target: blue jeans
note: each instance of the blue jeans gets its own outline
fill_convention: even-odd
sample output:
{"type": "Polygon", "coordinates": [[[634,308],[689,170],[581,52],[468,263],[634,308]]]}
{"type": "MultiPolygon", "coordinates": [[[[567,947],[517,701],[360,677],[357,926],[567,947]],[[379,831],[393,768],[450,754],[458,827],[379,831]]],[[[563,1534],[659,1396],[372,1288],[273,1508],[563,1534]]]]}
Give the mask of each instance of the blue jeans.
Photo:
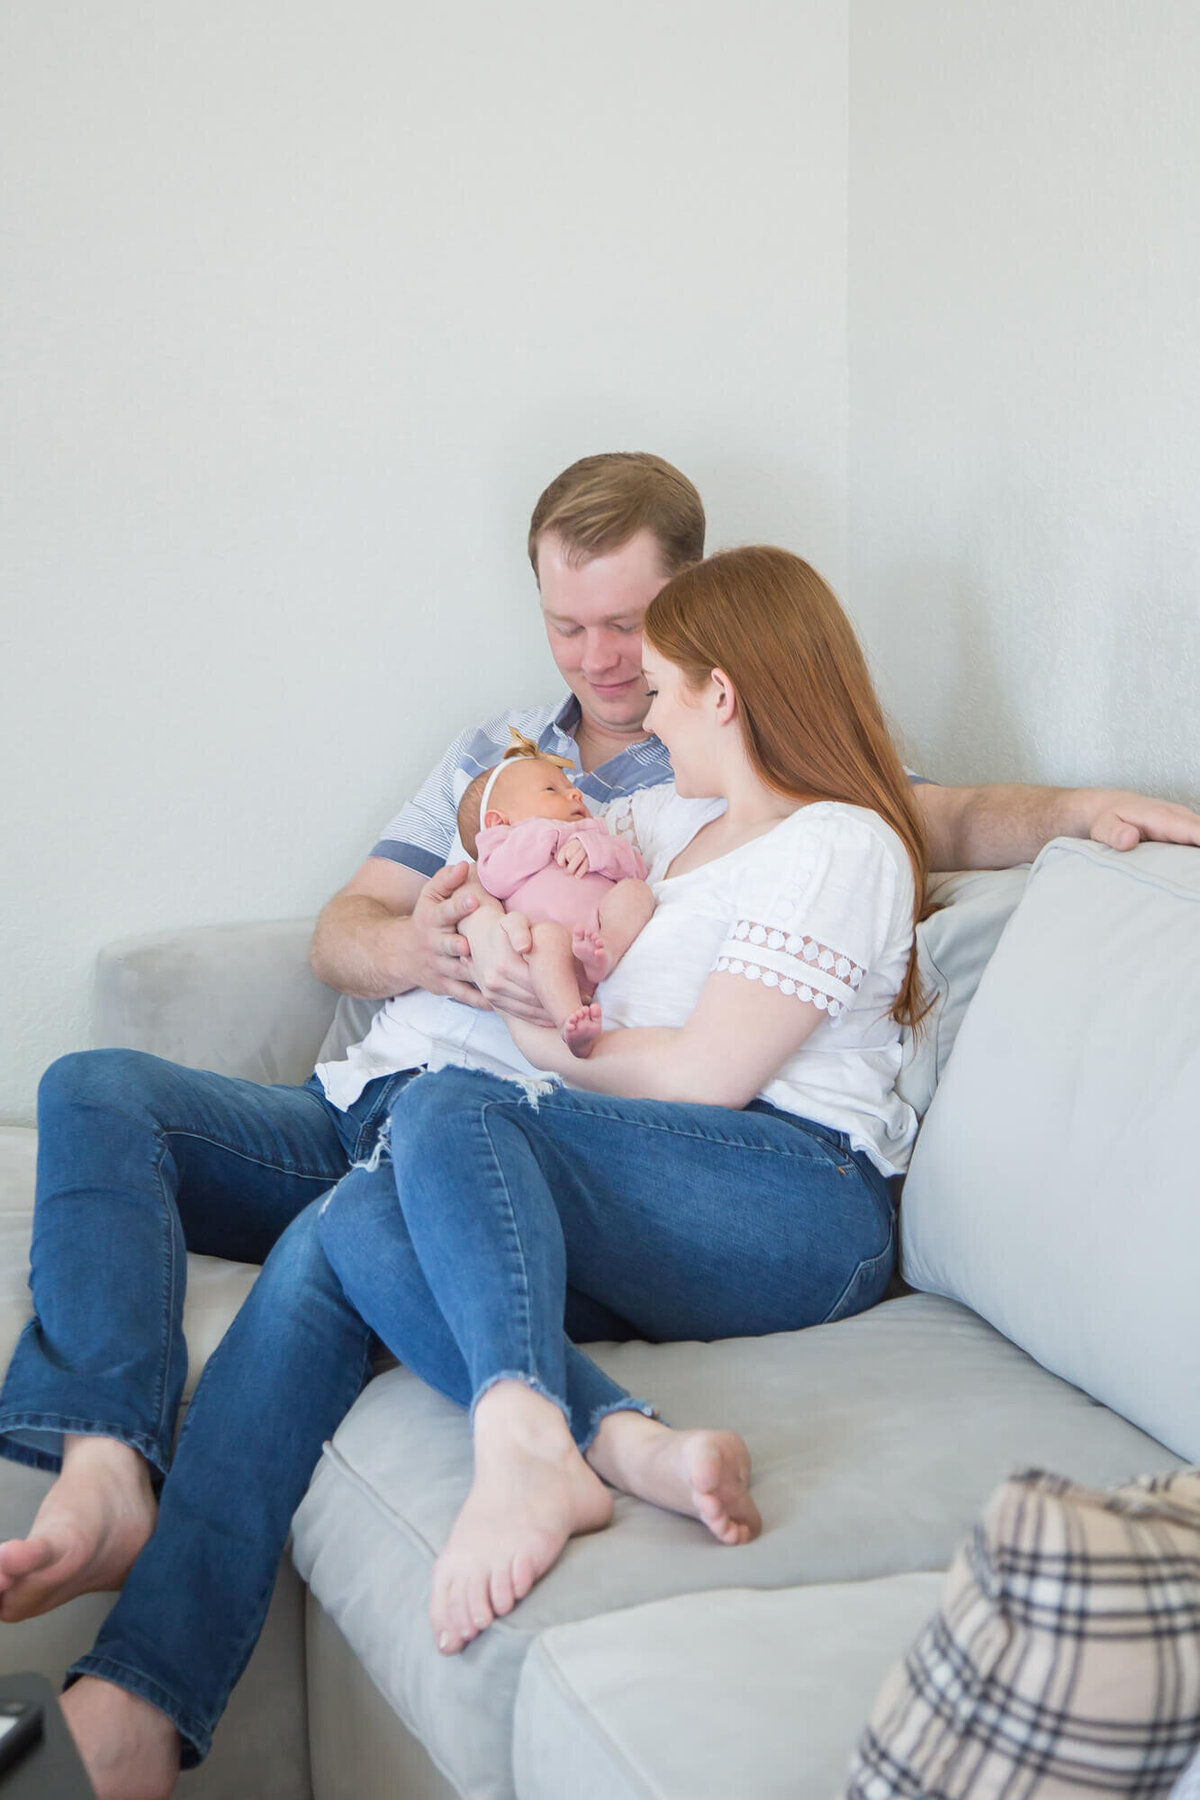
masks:
{"type": "MultiPolygon", "coordinates": [[[[163,1479],[159,1522],[89,1654],[69,1674],[97,1674],[150,1700],[177,1724],[186,1768],[199,1760],[260,1631],[293,1515],[321,1451],[369,1375],[373,1339],[326,1262],[316,1234],[320,1200],[355,1162],[369,1161],[409,1072],[374,1082],[346,1113],[328,1104],[315,1079],[301,1088],[267,1087],[183,1068],[131,1050],[67,1056],[47,1070],[39,1094],[39,1155],[31,1275],[35,1315],[20,1339],[0,1396],[0,1455],[57,1471],[64,1432],[111,1436],[138,1449],[163,1479]],[[171,1445],[187,1361],[182,1322],[187,1250],[264,1263],[251,1294],[204,1370],[172,1461],[171,1445]]],[[[628,1336],[628,1327],[598,1305],[572,1295],[569,1326],[578,1336],[628,1336]]],[[[371,1177],[354,1168],[351,1181],[392,1183],[385,1163],[371,1177]]]]}
{"type": "Polygon", "coordinates": [[[558,1405],[584,1449],[607,1412],[636,1403],[563,1335],[564,1305],[569,1285],[619,1314],[650,1340],[709,1339],[795,1329],[860,1311],[882,1296],[893,1266],[894,1222],[889,1183],[842,1136],[756,1101],[746,1110],[597,1096],[558,1087],[532,1101],[515,1083],[476,1071],[446,1069],[416,1080],[396,1096],[391,1114],[392,1183],[344,1181],[320,1210],[320,1239],[348,1297],[403,1363],[462,1405],[472,1405],[498,1380],[517,1377],[558,1405]]]}

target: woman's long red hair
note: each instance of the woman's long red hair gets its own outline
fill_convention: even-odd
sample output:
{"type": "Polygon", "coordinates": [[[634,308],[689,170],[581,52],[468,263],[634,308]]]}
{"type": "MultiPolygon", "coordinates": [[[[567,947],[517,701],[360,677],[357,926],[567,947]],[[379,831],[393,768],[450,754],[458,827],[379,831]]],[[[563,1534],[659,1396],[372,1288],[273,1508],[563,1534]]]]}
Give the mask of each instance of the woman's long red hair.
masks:
{"type": "MultiPolygon", "coordinates": [[[[907,851],[914,879],[914,926],[924,913],[928,855],[910,785],[886,725],[857,636],[831,589],[810,565],[788,551],[767,547],[749,547],[718,553],[674,576],[649,605],[643,633],[653,648],[682,670],[691,687],[702,687],[715,667],[725,671],[736,692],[743,740],[752,765],[769,788],[795,799],[840,801],[877,811],[899,836],[907,851]]],[[[927,1009],[920,996],[915,945],[891,1015],[902,1025],[916,1025],[927,1009]]]]}

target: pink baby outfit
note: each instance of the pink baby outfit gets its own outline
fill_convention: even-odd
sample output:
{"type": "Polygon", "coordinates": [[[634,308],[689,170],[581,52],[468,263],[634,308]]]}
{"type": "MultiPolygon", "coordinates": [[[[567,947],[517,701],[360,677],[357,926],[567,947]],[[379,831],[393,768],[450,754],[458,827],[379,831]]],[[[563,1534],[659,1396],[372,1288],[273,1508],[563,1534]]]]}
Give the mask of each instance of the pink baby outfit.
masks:
{"type": "Polygon", "coordinates": [[[598,906],[617,880],[628,878],[644,880],[648,871],[640,855],[628,842],[611,834],[602,818],[562,821],[533,817],[511,826],[503,825],[480,829],[477,835],[477,874],[484,888],[511,909],[525,914],[533,922],[549,921],[598,929],[598,906]],[[588,871],[580,877],[570,875],[554,861],[558,852],[572,837],[579,837],[588,852],[588,871]]]}

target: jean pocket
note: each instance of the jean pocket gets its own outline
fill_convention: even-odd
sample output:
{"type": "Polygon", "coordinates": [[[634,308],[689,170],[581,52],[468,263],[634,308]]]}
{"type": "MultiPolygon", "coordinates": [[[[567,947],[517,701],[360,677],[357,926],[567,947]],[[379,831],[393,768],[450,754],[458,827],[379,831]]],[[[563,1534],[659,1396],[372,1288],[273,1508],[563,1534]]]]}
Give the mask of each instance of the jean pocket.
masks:
{"type": "Polygon", "coordinates": [[[878,1302],[885,1292],[895,1262],[895,1220],[889,1223],[887,1241],[879,1253],[860,1262],[822,1323],[831,1323],[866,1310],[878,1302]]]}

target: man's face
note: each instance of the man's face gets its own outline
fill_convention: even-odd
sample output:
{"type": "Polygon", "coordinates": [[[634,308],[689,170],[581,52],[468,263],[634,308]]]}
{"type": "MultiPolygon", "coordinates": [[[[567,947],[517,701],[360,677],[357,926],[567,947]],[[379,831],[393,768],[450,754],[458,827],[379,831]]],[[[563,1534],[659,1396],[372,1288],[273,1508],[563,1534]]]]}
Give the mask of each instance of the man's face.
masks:
{"type": "Polygon", "coordinates": [[[650,531],[642,530],[617,549],[577,565],[567,562],[558,534],[546,531],[538,541],[538,573],[544,619],[552,656],[579,703],[586,723],[610,732],[639,734],[649,704],[641,668],[641,623],[648,605],[669,578],[662,568],[659,547],[650,531]]]}

